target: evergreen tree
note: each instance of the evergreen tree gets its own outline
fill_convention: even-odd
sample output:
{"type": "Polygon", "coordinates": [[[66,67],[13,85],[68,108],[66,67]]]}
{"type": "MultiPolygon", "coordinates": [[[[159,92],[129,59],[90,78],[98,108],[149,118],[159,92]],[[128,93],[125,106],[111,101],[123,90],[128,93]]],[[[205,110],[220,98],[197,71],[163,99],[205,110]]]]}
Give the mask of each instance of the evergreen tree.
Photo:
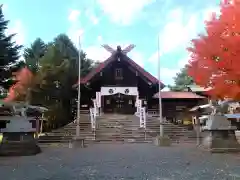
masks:
{"type": "Polygon", "coordinates": [[[173,91],[182,91],[187,88],[186,87],[186,86],[191,85],[195,84],[194,83],[193,80],[187,73],[187,68],[185,65],[185,67],[181,69],[179,73],[178,72],[174,78],[174,84],[173,86],[169,86],[170,90],[173,91]]]}
{"type": "Polygon", "coordinates": [[[8,89],[9,85],[10,87],[12,74],[16,69],[16,67],[19,67],[19,60],[18,62],[19,56],[19,52],[22,46],[16,44],[16,42],[13,42],[13,38],[15,35],[16,34],[12,34],[7,36],[6,33],[7,26],[9,22],[10,21],[5,20],[2,9],[2,5],[0,5],[0,86],[1,86],[7,89],[8,89]]]}
{"type": "Polygon", "coordinates": [[[24,49],[23,57],[24,57],[27,67],[33,72],[35,73],[36,72],[39,70],[39,64],[40,59],[44,56],[47,49],[46,45],[42,39],[41,38],[37,38],[31,45],[31,47],[27,48],[24,49]]]}

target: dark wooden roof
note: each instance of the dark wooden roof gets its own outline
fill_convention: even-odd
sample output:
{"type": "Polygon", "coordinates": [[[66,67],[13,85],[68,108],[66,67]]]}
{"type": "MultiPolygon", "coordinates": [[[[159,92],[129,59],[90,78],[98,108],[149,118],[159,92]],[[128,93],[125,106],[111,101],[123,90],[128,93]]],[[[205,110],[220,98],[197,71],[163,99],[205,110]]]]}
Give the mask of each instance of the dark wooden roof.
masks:
{"type": "MultiPolygon", "coordinates": [[[[176,92],[168,91],[164,91],[162,92],[161,93],[161,98],[166,99],[204,99],[205,97],[197,95],[197,94],[190,92],[176,92]]],[[[159,93],[157,93],[152,97],[157,98],[159,97],[159,93]]]]}
{"type": "MultiPolygon", "coordinates": [[[[95,75],[99,73],[108,65],[116,60],[116,53],[113,53],[108,59],[101,63],[94,69],[88,74],[83,78],[80,80],[81,84],[84,84],[90,81],[95,75]]],[[[134,68],[145,77],[153,84],[158,84],[159,80],[145,70],[130,58],[126,55],[125,54],[121,54],[124,60],[129,63],[129,65],[133,67],[134,68]]],[[[161,87],[163,88],[165,86],[161,81],[161,87]]]]}

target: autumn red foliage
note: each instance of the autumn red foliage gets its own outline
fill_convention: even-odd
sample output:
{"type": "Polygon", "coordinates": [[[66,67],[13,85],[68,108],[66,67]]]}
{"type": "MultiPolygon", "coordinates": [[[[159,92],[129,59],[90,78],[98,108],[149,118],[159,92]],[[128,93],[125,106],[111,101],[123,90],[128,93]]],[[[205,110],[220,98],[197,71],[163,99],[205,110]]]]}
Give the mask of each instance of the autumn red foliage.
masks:
{"type": "Polygon", "coordinates": [[[230,98],[240,100],[240,0],[224,0],[220,5],[220,15],[213,14],[211,20],[206,22],[206,34],[200,36],[196,39],[192,40],[192,46],[188,50],[191,54],[188,67],[188,73],[194,80],[198,85],[205,87],[209,87],[212,89],[208,92],[212,97],[219,98],[230,98]]]}
{"type": "Polygon", "coordinates": [[[12,86],[10,87],[8,95],[4,100],[6,102],[11,102],[15,100],[21,95],[26,94],[27,89],[31,83],[33,76],[32,72],[26,67],[24,67],[19,71],[14,74],[15,76],[16,83],[12,86]]]}

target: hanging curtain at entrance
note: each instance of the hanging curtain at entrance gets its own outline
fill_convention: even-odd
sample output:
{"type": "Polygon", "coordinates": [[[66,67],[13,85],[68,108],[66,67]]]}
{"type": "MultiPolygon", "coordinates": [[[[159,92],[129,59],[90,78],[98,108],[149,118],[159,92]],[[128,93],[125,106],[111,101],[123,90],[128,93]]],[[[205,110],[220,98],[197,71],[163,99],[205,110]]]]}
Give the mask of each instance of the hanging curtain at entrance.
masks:
{"type": "Polygon", "coordinates": [[[127,95],[131,95],[136,96],[138,95],[138,91],[137,87],[101,87],[101,95],[104,96],[109,95],[113,95],[119,93],[127,95]]]}

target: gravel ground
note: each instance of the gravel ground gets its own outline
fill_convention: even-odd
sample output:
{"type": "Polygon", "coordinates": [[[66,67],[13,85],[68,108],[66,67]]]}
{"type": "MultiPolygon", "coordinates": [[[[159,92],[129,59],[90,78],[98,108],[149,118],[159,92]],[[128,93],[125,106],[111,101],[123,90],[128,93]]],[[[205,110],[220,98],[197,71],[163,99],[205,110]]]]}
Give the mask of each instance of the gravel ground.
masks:
{"type": "Polygon", "coordinates": [[[58,148],[54,147],[50,148],[43,148],[44,153],[31,157],[8,157],[0,158],[0,179],[5,180],[114,180],[162,180],[210,180],[214,179],[219,180],[240,180],[240,154],[212,154],[200,151],[189,145],[181,145],[170,147],[157,147],[150,144],[95,144],[83,149],[78,149],[58,148]]]}

